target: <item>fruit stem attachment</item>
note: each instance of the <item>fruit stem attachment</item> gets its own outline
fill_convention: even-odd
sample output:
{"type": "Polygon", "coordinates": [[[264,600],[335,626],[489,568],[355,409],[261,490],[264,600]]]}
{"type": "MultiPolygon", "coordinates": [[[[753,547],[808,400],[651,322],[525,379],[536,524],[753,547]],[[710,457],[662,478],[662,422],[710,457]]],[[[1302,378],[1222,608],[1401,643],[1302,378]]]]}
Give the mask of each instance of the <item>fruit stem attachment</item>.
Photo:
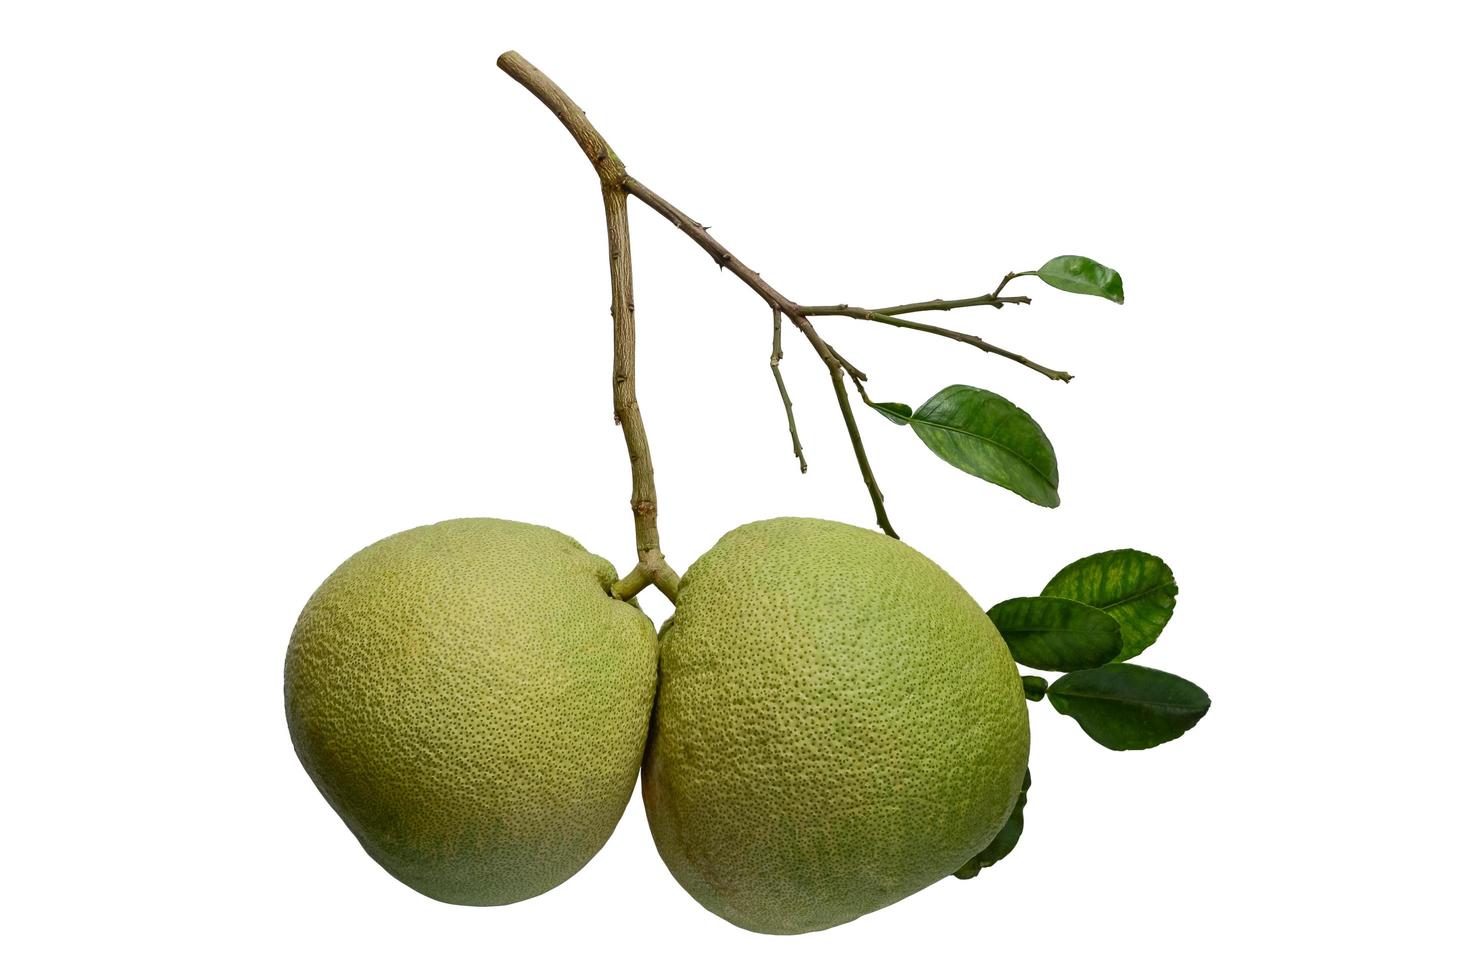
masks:
{"type": "Polygon", "coordinates": [[[562,122],[580,146],[599,176],[607,229],[613,329],[613,398],[615,417],[622,429],[631,467],[632,484],[631,505],[636,540],[637,566],[612,587],[613,597],[626,601],[652,583],[671,601],[676,601],[679,576],[665,561],[659,539],[655,482],[651,453],[635,392],[635,311],[626,189],[623,183],[626,171],[619,157],[586,118],[584,113],[554,82],[512,50],[501,55],[496,64],[538,98],[562,122]]]}

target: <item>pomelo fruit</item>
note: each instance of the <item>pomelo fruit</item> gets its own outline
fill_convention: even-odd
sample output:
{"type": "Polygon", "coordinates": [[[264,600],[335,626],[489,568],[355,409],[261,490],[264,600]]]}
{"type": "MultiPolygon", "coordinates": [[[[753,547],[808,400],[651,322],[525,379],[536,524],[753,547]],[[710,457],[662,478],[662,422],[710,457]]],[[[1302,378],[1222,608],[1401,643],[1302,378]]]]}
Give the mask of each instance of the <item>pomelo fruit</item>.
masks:
{"type": "Polygon", "coordinates": [[[731,530],[682,576],[674,615],[660,635],[660,687],[642,775],[643,797],[656,847],[680,884],[707,909],[748,930],[786,935],[830,928],[892,903],[957,870],[987,845],[1010,815],[1023,783],[1029,740],[1025,697],[1007,647],[983,610],[948,574],[915,550],[882,534],[830,521],[780,517],[731,530]]]}
{"type": "Polygon", "coordinates": [[[285,668],[285,707],[294,748],[317,787],[375,860],[402,882],[438,900],[467,905],[505,905],[540,894],[572,876],[604,845],[631,795],[643,749],[656,682],[656,636],[642,611],[607,594],[617,572],[572,539],[546,527],[491,519],[463,519],[407,530],[369,546],[346,561],[313,594],[292,632],[285,668]]]}

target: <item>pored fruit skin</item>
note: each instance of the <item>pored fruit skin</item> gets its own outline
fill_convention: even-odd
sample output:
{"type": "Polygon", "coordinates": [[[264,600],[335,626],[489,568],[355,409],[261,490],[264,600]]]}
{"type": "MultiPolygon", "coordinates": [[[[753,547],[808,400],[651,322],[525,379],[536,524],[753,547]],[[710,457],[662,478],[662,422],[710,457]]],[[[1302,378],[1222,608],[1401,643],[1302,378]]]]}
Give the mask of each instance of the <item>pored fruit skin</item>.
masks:
{"type": "Polygon", "coordinates": [[[399,880],[434,899],[463,905],[501,905],[527,899],[556,886],[579,870],[606,842],[630,798],[640,762],[656,683],[656,639],[652,623],[639,609],[607,595],[616,570],[572,539],[548,528],[494,519],[462,519],[407,530],[371,545],[347,560],[313,594],[294,628],[285,664],[285,710],[294,748],[315,784],[374,859],[399,880]]]}
{"type": "Polygon", "coordinates": [[[857,527],[815,519],[781,518],[745,525],[728,533],[683,575],[673,616],[660,635],[660,689],[642,775],[643,797],[656,846],[678,882],[707,909],[750,931],[787,935],[831,928],[897,901],[957,870],[988,844],[1010,815],[1027,765],[1029,737],[1025,698],[1007,647],[979,605],[936,564],[897,540],[857,527]]]}

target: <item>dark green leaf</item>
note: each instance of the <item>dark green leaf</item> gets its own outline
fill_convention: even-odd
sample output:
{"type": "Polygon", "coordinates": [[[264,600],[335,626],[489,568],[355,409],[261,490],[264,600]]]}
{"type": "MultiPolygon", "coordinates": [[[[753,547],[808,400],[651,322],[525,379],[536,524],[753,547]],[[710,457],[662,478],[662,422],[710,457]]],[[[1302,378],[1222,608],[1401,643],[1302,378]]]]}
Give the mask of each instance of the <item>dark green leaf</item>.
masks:
{"type": "Polygon", "coordinates": [[[1191,682],[1172,674],[1132,664],[1116,663],[1094,669],[1065,674],[1047,688],[1049,701],[1059,712],[1075,719],[1089,736],[1102,745],[1115,750],[1146,749],[1176,738],[1194,726],[1209,711],[1210,701],[1206,692],[1191,682]]]}
{"type": "Polygon", "coordinates": [[[1039,596],[1008,599],[992,607],[987,613],[1006,642],[1015,661],[1029,668],[1064,672],[1093,668],[1112,662],[1120,654],[1122,645],[1120,624],[1113,616],[1097,608],[1067,598],[1039,596]]]}
{"type": "Polygon", "coordinates": [[[869,401],[868,405],[899,426],[907,425],[912,414],[912,409],[907,405],[901,403],[885,402],[875,402],[869,401]]]}
{"type": "Polygon", "coordinates": [[[990,867],[1005,857],[1015,848],[1024,828],[1024,811],[1028,790],[1031,784],[1030,773],[1025,769],[1022,787],[1014,808],[1008,820],[988,846],[954,874],[956,878],[967,879],[974,878],[983,867],[990,867]]]}
{"type": "Polygon", "coordinates": [[[1123,284],[1120,274],[1114,270],[1083,256],[1063,255],[1049,260],[1036,272],[1041,280],[1060,290],[1106,298],[1118,304],[1124,302],[1123,284]]]}
{"type": "Polygon", "coordinates": [[[1008,489],[1041,506],[1055,507],[1059,504],[1057,464],[1053,448],[1037,423],[1026,413],[999,395],[969,386],[955,384],[934,395],[908,419],[914,431],[937,456],[968,473],[1008,489]]]}
{"type": "Polygon", "coordinates": [[[1137,656],[1155,641],[1173,614],[1178,588],[1170,568],[1158,557],[1131,549],[1121,549],[1095,554],[1075,561],[1058,572],[1042,590],[1043,595],[1067,598],[1102,609],[1115,618],[1121,625],[1122,649],[1117,659],[1123,661],[1137,656]]]}
{"type": "Polygon", "coordinates": [[[1041,701],[1046,693],[1048,685],[1044,678],[1034,675],[1022,675],[1021,679],[1026,699],[1033,702],[1041,701]]]}

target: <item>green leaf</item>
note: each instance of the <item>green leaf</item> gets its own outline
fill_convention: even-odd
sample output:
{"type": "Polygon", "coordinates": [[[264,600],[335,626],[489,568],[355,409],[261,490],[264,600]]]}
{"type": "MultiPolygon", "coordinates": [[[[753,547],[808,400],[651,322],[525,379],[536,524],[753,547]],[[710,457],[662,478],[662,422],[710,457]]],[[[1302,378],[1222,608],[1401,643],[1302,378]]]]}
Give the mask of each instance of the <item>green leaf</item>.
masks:
{"type": "Polygon", "coordinates": [[[1008,599],[988,609],[988,615],[1003,637],[1014,660],[1029,668],[1064,672],[1098,667],[1114,661],[1122,650],[1121,626],[1113,616],[1095,607],[1066,598],[1040,596],[1008,599]]]}
{"type": "Polygon", "coordinates": [[[1101,297],[1119,304],[1124,302],[1123,280],[1117,271],[1083,256],[1061,255],[1050,260],[1037,271],[1039,278],[1050,285],[1064,291],[1101,297]]]}
{"type": "Polygon", "coordinates": [[[1043,507],[1059,506],[1057,463],[1053,448],[1037,423],[1026,413],[1002,397],[986,390],[955,384],[935,394],[908,419],[916,434],[936,455],[965,472],[1008,489],[1043,507]]]}
{"type": "Polygon", "coordinates": [[[1068,598],[1104,610],[1121,624],[1122,648],[1117,660],[1124,661],[1133,658],[1154,643],[1173,614],[1178,588],[1170,568],[1158,557],[1132,549],[1121,549],[1094,554],[1075,561],[1059,571],[1042,590],[1042,595],[1068,598]]]}
{"type": "Polygon", "coordinates": [[[1021,680],[1026,700],[1035,702],[1040,701],[1045,697],[1048,685],[1044,678],[1034,675],[1021,675],[1021,680]]]}
{"type": "Polygon", "coordinates": [[[1025,769],[1022,787],[1014,808],[1006,823],[984,850],[972,858],[960,869],[954,872],[955,877],[962,879],[974,878],[983,867],[990,867],[1008,855],[1016,846],[1024,828],[1024,812],[1028,790],[1031,784],[1030,773],[1025,769]]]}
{"type": "Polygon", "coordinates": [[[1132,664],[1117,663],[1093,669],[1064,674],[1048,688],[1048,699],[1056,710],[1075,719],[1086,733],[1098,743],[1114,750],[1147,749],[1176,738],[1192,728],[1210,709],[1209,695],[1196,685],[1176,675],[1132,664]]]}
{"type": "Polygon", "coordinates": [[[902,403],[884,402],[880,403],[869,401],[868,405],[896,424],[903,426],[908,424],[913,413],[911,408],[907,405],[902,403]]]}

